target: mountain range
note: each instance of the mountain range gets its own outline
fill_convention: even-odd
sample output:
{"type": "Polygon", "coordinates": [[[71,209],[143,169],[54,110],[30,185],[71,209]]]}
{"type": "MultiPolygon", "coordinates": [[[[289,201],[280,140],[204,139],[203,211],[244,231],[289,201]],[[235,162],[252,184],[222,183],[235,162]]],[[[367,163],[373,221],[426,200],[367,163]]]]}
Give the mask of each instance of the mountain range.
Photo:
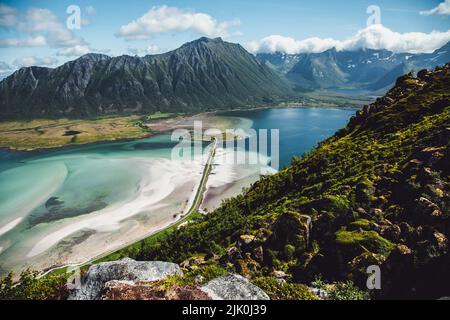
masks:
{"type": "Polygon", "coordinates": [[[90,116],[118,113],[147,113],[157,111],[174,111],[189,112],[231,108],[265,104],[288,98],[292,93],[289,87],[273,70],[262,63],[238,44],[227,43],[219,39],[201,38],[195,41],[187,43],[173,51],[162,54],[141,57],[125,55],[114,57],[98,54],[88,54],[55,68],[31,67],[22,68],[0,82],[0,116],[5,117],[90,116]]]}
{"type": "Polygon", "coordinates": [[[450,61],[450,43],[432,53],[426,54],[396,53],[386,50],[363,49],[352,51],[339,51],[334,48],[321,53],[284,54],[280,53],[251,55],[241,45],[225,42],[220,38],[203,38],[187,43],[175,50],[166,53],[141,57],[125,55],[115,57],[99,54],[88,54],[55,68],[33,67],[22,68],[0,82],[0,118],[71,117],[86,117],[120,113],[185,112],[195,112],[267,105],[287,101],[301,101],[303,92],[320,89],[335,90],[353,90],[382,95],[392,87],[398,77],[406,73],[445,64],[450,61]]]}
{"type": "Polygon", "coordinates": [[[386,50],[362,49],[351,51],[338,51],[334,48],[320,53],[285,54],[280,52],[274,53],[265,53],[257,54],[257,58],[293,84],[298,91],[321,89],[353,89],[384,93],[393,86],[398,77],[409,72],[416,72],[422,69],[431,69],[438,65],[441,66],[450,61],[450,42],[432,53],[424,54],[396,53],[386,50]]]}

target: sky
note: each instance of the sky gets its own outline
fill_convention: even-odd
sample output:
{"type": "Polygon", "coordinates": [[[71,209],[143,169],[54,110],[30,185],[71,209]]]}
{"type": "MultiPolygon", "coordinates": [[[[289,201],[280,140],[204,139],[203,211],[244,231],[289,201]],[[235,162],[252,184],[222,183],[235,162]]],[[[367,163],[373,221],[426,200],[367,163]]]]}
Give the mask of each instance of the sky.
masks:
{"type": "Polygon", "coordinates": [[[278,51],[292,54],[304,52],[319,52],[335,47],[339,50],[353,50],[361,48],[386,49],[397,52],[431,52],[450,41],[450,0],[348,0],[344,1],[332,0],[186,0],[123,0],[0,0],[0,76],[4,76],[24,66],[36,65],[54,67],[90,52],[102,53],[114,56],[125,54],[136,55],[156,54],[175,49],[184,43],[202,37],[221,37],[226,41],[239,43],[252,53],[278,51]]]}

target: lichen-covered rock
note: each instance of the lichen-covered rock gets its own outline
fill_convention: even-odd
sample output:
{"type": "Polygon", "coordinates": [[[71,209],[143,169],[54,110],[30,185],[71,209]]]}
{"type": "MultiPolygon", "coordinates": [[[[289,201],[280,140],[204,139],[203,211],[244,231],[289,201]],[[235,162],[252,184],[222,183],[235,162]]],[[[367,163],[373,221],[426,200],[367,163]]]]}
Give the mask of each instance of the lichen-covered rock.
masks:
{"type": "Polygon", "coordinates": [[[252,249],[252,244],[255,240],[255,236],[251,235],[241,235],[238,240],[237,242],[237,246],[240,251],[243,252],[250,252],[252,249]]]}
{"type": "Polygon", "coordinates": [[[269,297],[263,290],[249,282],[247,279],[239,275],[231,274],[230,275],[222,276],[212,280],[202,287],[201,289],[209,295],[212,299],[217,300],[269,300],[269,297]]]}
{"type": "Polygon", "coordinates": [[[141,281],[147,281],[149,282],[161,280],[170,275],[182,275],[182,271],[178,265],[173,263],[155,261],[145,262],[136,261],[128,258],[118,261],[106,262],[91,266],[85,278],[82,282],[81,287],[73,292],[69,298],[75,300],[95,300],[100,298],[103,290],[106,283],[113,280],[138,282],[141,281]]]}
{"type": "Polygon", "coordinates": [[[114,280],[106,283],[104,293],[101,300],[190,300],[211,300],[207,293],[206,293],[196,286],[182,286],[174,285],[167,288],[157,286],[153,286],[145,283],[136,283],[125,281],[118,281],[114,280]]]}
{"type": "Polygon", "coordinates": [[[298,250],[306,250],[308,246],[311,223],[311,218],[308,216],[300,214],[296,212],[288,211],[280,215],[272,228],[273,232],[267,241],[266,246],[271,249],[274,249],[278,251],[282,251],[286,245],[292,245],[298,250]]]}

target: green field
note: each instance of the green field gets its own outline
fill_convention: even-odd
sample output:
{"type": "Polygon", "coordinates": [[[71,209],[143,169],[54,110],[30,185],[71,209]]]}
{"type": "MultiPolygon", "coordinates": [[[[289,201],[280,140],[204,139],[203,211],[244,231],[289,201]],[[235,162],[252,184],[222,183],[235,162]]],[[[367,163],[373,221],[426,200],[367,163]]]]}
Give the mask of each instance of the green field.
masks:
{"type": "Polygon", "coordinates": [[[142,123],[167,119],[180,115],[175,113],[165,113],[157,112],[147,116],[130,115],[132,116],[114,116],[89,119],[70,119],[66,118],[56,119],[41,119],[0,122],[0,147],[7,148],[12,150],[29,151],[37,149],[42,149],[84,144],[101,141],[111,141],[123,139],[142,138],[150,134],[151,130],[142,123]]]}

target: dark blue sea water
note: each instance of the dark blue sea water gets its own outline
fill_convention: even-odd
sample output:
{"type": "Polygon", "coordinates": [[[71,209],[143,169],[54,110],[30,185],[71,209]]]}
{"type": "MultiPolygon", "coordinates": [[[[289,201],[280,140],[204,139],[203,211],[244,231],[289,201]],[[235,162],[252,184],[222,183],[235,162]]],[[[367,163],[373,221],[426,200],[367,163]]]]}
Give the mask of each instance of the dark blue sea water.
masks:
{"type": "Polygon", "coordinates": [[[279,129],[279,158],[280,168],[289,165],[293,156],[300,156],[314,147],[320,142],[331,136],[340,129],[346,126],[348,121],[355,113],[355,109],[335,108],[284,108],[282,109],[262,109],[247,111],[236,111],[223,113],[223,115],[233,116],[247,118],[253,121],[252,127],[257,130],[260,129],[279,129]]]}

